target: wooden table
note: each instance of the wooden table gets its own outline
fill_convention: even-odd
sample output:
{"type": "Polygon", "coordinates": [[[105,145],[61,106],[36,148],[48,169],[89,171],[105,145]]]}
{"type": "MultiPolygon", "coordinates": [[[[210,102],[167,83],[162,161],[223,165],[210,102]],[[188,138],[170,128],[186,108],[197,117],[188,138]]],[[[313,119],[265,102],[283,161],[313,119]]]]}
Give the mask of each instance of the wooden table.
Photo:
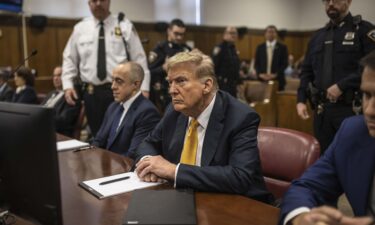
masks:
{"type": "MultiPolygon", "coordinates": [[[[132,194],[126,193],[100,200],[78,186],[78,183],[84,180],[93,179],[129,171],[133,162],[129,159],[105,150],[95,148],[78,152],[68,151],[58,153],[59,162],[62,198],[63,219],[65,225],[120,225],[132,194]]],[[[237,195],[198,192],[196,195],[196,205],[198,224],[201,225],[276,225],[279,213],[279,209],[245,197],[237,195]]],[[[21,225],[29,223],[19,220],[16,224],[21,225]]],[[[170,188],[170,186],[164,185],[155,188],[170,188]]]]}

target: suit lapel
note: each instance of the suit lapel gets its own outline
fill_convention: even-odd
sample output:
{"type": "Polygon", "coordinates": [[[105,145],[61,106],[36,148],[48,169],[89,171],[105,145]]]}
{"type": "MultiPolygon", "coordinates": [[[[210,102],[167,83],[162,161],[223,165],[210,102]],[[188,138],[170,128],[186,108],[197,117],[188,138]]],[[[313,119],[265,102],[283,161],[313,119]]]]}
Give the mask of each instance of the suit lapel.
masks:
{"type": "Polygon", "coordinates": [[[373,148],[374,142],[370,137],[369,141],[358,142],[358,154],[353,155],[350,160],[352,162],[350,167],[348,170],[352,171],[352,175],[350,180],[351,186],[348,188],[353,189],[349,192],[357,194],[352,197],[352,203],[356,209],[356,214],[362,215],[366,215],[369,201],[370,200],[372,183],[374,175],[375,163],[375,152],[373,148]]]}
{"type": "Polygon", "coordinates": [[[223,122],[225,111],[225,105],[221,92],[219,92],[221,91],[217,92],[216,98],[213,109],[211,113],[204,140],[202,150],[201,166],[208,166],[212,160],[217,150],[217,149],[222,131],[223,127],[224,127],[223,122]]]}
{"type": "MultiPolygon", "coordinates": [[[[142,94],[141,95],[137,97],[131,105],[121,123],[115,135],[115,136],[109,146],[113,146],[112,145],[118,137],[121,132],[122,134],[122,128],[123,130],[126,125],[129,125],[129,122],[135,120],[133,119],[135,115],[134,112],[141,103],[144,98],[142,94]]],[[[113,121],[113,119],[111,123],[112,125],[113,121]]]]}
{"type": "Polygon", "coordinates": [[[177,163],[180,161],[180,157],[182,152],[184,140],[188,122],[188,117],[182,114],[180,114],[177,119],[175,132],[172,138],[172,140],[170,144],[168,154],[170,154],[170,159],[171,159],[173,163],[177,163]]]}

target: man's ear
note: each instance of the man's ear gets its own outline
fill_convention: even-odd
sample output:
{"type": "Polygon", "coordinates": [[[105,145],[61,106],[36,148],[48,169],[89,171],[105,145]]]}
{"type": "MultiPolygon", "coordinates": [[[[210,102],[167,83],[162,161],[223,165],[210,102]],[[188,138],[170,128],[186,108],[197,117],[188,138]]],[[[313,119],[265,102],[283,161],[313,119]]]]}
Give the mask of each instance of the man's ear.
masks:
{"type": "Polygon", "coordinates": [[[206,94],[210,93],[212,91],[213,87],[213,79],[209,77],[207,77],[206,79],[205,77],[204,86],[203,93],[206,94]]]}
{"type": "Polygon", "coordinates": [[[132,83],[135,85],[135,86],[140,88],[141,84],[141,81],[137,80],[132,83]]]}

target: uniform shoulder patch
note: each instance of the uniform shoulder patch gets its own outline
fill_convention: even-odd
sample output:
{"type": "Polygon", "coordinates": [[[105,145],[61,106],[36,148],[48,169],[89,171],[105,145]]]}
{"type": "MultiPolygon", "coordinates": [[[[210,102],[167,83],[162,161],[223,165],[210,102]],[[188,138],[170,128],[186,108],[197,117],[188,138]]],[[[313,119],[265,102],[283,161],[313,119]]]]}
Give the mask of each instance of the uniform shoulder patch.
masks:
{"type": "Polygon", "coordinates": [[[148,60],[150,64],[154,62],[156,59],[158,55],[156,55],[158,54],[153,51],[152,51],[149,53],[148,60]]]}
{"type": "Polygon", "coordinates": [[[367,35],[371,40],[375,42],[375,29],[372,30],[367,33],[367,35]]]}
{"type": "Polygon", "coordinates": [[[215,56],[219,54],[221,50],[221,48],[217,46],[213,49],[213,55],[215,56]]]}

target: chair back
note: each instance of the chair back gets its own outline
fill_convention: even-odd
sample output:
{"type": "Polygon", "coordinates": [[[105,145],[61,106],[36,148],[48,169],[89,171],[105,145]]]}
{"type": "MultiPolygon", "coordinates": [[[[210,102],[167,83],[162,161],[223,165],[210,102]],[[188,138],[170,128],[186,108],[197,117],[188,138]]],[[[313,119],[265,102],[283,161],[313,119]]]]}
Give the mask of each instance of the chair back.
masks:
{"type": "Polygon", "coordinates": [[[290,185],[292,180],[299,178],[309,166],[313,164],[320,157],[320,146],[317,140],[311,135],[301,132],[284,128],[268,127],[260,127],[258,131],[258,146],[260,154],[260,158],[262,165],[263,174],[268,190],[277,198],[282,198],[282,197],[290,185]]]}
{"type": "Polygon", "coordinates": [[[78,117],[74,126],[73,134],[73,138],[79,140],[80,140],[81,135],[81,131],[83,127],[85,115],[85,107],[83,102],[81,102],[80,111],[78,117]]]}
{"type": "Polygon", "coordinates": [[[260,115],[261,119],[261,126],[276,126],[277,122],[276,120],[277,110],[276,105],[277,97],[276,93],[278,88],[278,83],[275,81],[262,82],[260,81],[245,81],[244,83],[243,94],[244,98],[249,105],[260,115]]]}

